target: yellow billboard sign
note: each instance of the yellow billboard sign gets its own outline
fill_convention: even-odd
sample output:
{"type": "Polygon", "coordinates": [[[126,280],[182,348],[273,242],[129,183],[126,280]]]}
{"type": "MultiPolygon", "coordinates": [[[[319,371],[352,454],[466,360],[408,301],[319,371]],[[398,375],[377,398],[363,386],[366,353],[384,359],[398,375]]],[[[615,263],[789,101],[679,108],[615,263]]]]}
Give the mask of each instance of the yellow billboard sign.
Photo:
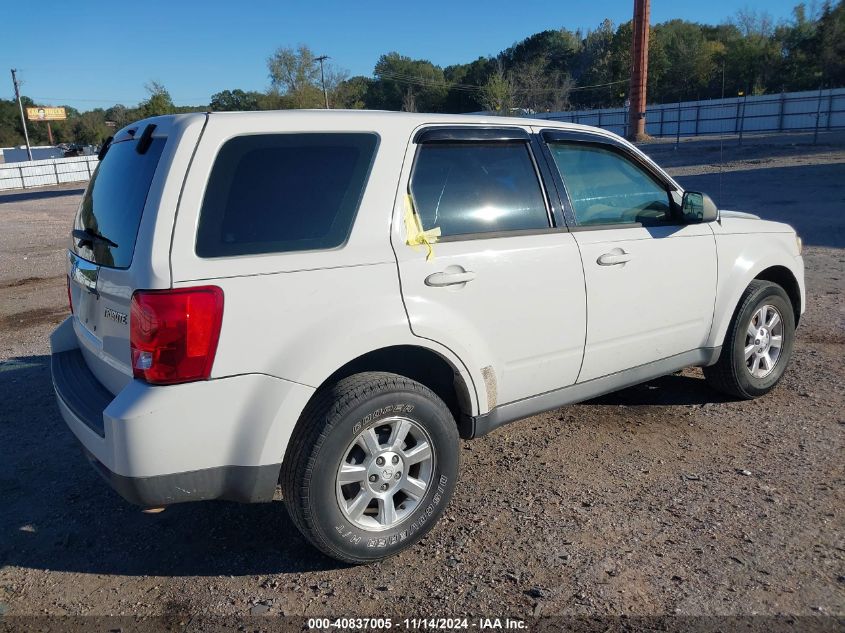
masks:
{"type": "Polygon", "coordinates": [[[64,120],[67,118],[65,108],[63,107],[26,107],[27,119],[31,121],[47,121],[64,120]]]}

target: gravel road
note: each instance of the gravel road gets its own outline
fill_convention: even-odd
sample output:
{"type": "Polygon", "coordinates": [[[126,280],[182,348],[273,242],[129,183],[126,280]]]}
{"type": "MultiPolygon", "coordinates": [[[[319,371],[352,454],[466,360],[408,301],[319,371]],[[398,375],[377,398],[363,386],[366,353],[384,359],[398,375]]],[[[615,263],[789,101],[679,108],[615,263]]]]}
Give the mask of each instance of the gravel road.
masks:
{"type": "Polygon", "coordinates": [[[307,546],[292,525],[281,503],[248,506],[219,502],[175,506],[158,515],[144,515],[105,486],[83,458],[53,403],[48,363],[48,333],[67,314],[63,255],[69,223],[81,195],[79,186],[0,194],[0,495],[0,623],[17,615],[370,615],[437,616],[460,615],[772,615],[845,617],[845,454],[845,140],[824,134],[817,146],[800,137],[724,141],[685,140],[676,151],[669,142],[643,146],[687,187],[712,192],[720,205],[792,222],[804,237],[809,305],[801,325],[790,369],[775,392],[754,402],[731,402],[706,387],[699,370],[689,370],[592,401],[514,423],[480,440],[462,443],[461,481],[443,520],[418,546],[386,562],[352,569],[326,559],[307,546]]]}

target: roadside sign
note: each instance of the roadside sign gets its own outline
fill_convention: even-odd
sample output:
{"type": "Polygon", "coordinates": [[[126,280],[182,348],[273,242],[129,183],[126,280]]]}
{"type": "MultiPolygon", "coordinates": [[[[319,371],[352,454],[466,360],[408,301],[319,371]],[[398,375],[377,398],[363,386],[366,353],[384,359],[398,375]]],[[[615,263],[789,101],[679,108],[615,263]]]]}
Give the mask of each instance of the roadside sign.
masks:
{"type": "Polygon", "coordinates": [[[64,120],[67,118],[65,108],[63,107],[26,107],[27,119],[31,121],[47,121],[64,120]]]}

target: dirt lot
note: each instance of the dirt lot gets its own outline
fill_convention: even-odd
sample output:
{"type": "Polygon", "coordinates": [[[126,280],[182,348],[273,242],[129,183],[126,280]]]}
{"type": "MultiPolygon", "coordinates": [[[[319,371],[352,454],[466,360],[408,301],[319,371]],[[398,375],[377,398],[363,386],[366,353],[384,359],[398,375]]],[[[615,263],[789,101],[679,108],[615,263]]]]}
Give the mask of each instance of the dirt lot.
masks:
{"type": "Polygon", "coordinates": [[[144,515],[106,487],[82,457],[53,402],[48,365],[48,333],[66,312],[63,252],[69,223],[81,193],[77,187],[0,195],[0,495],[0,615],[67,615],[248,614],[445,616],[452,615],[646,615],[665,614],[845,616],[845,454],[845,139],[827,134],[814,147],[803,137],[733,140],[723,143],[725,165],[719,178],[720,141],[657,143],[644,148],[691,189],[710,191],[722,206],[791,221],[805,238],[809,306],[800,328],[791,367],[777,391],[755,402],[730,402],[706,387],[699,370],[690,370],[609,396],[518,422],[463,446],[460,484],[444,519],[420,545],[385,563],[349,569],[321,556],[303,542],[280,503],[246,506],[221,502],[171,507],[161,515],[144,515]]]}

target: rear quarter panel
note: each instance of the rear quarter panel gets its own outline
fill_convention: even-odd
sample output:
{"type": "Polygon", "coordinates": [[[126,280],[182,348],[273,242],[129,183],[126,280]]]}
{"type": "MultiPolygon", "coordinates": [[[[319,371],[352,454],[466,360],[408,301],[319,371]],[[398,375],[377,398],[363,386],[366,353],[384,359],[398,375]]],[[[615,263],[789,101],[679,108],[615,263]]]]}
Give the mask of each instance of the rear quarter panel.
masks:
{"type": "Polygon", "coordinates": [[[271,113],[240,114],[236,117],[212,114],[205,129],[184,188],[174,229],[171,257],[174,287],[216,284],[224,290],[224,319],[211,378],[250,373],[261,373],[317,388],[339,367],[370,351],[393,345],[414,345],[431,349],[446,359],[464,380],[470,391],[473,413],[478,412],[477,394],[467,368],[456,355],[442,345],[412,335],[401,295],[395,257],[390,244],[391,217],[404,155],[412,129],[411,124],[399,118],[335,115],[329,120],[321,113],[302,112],[280,117],[271,113]],[[219,149],[228,139],[241,134],[369,131],[380,136],[376,156],[349,239],[337,249],[200,259],[195,252],[195,236],[206,183],[219,149]]]}

